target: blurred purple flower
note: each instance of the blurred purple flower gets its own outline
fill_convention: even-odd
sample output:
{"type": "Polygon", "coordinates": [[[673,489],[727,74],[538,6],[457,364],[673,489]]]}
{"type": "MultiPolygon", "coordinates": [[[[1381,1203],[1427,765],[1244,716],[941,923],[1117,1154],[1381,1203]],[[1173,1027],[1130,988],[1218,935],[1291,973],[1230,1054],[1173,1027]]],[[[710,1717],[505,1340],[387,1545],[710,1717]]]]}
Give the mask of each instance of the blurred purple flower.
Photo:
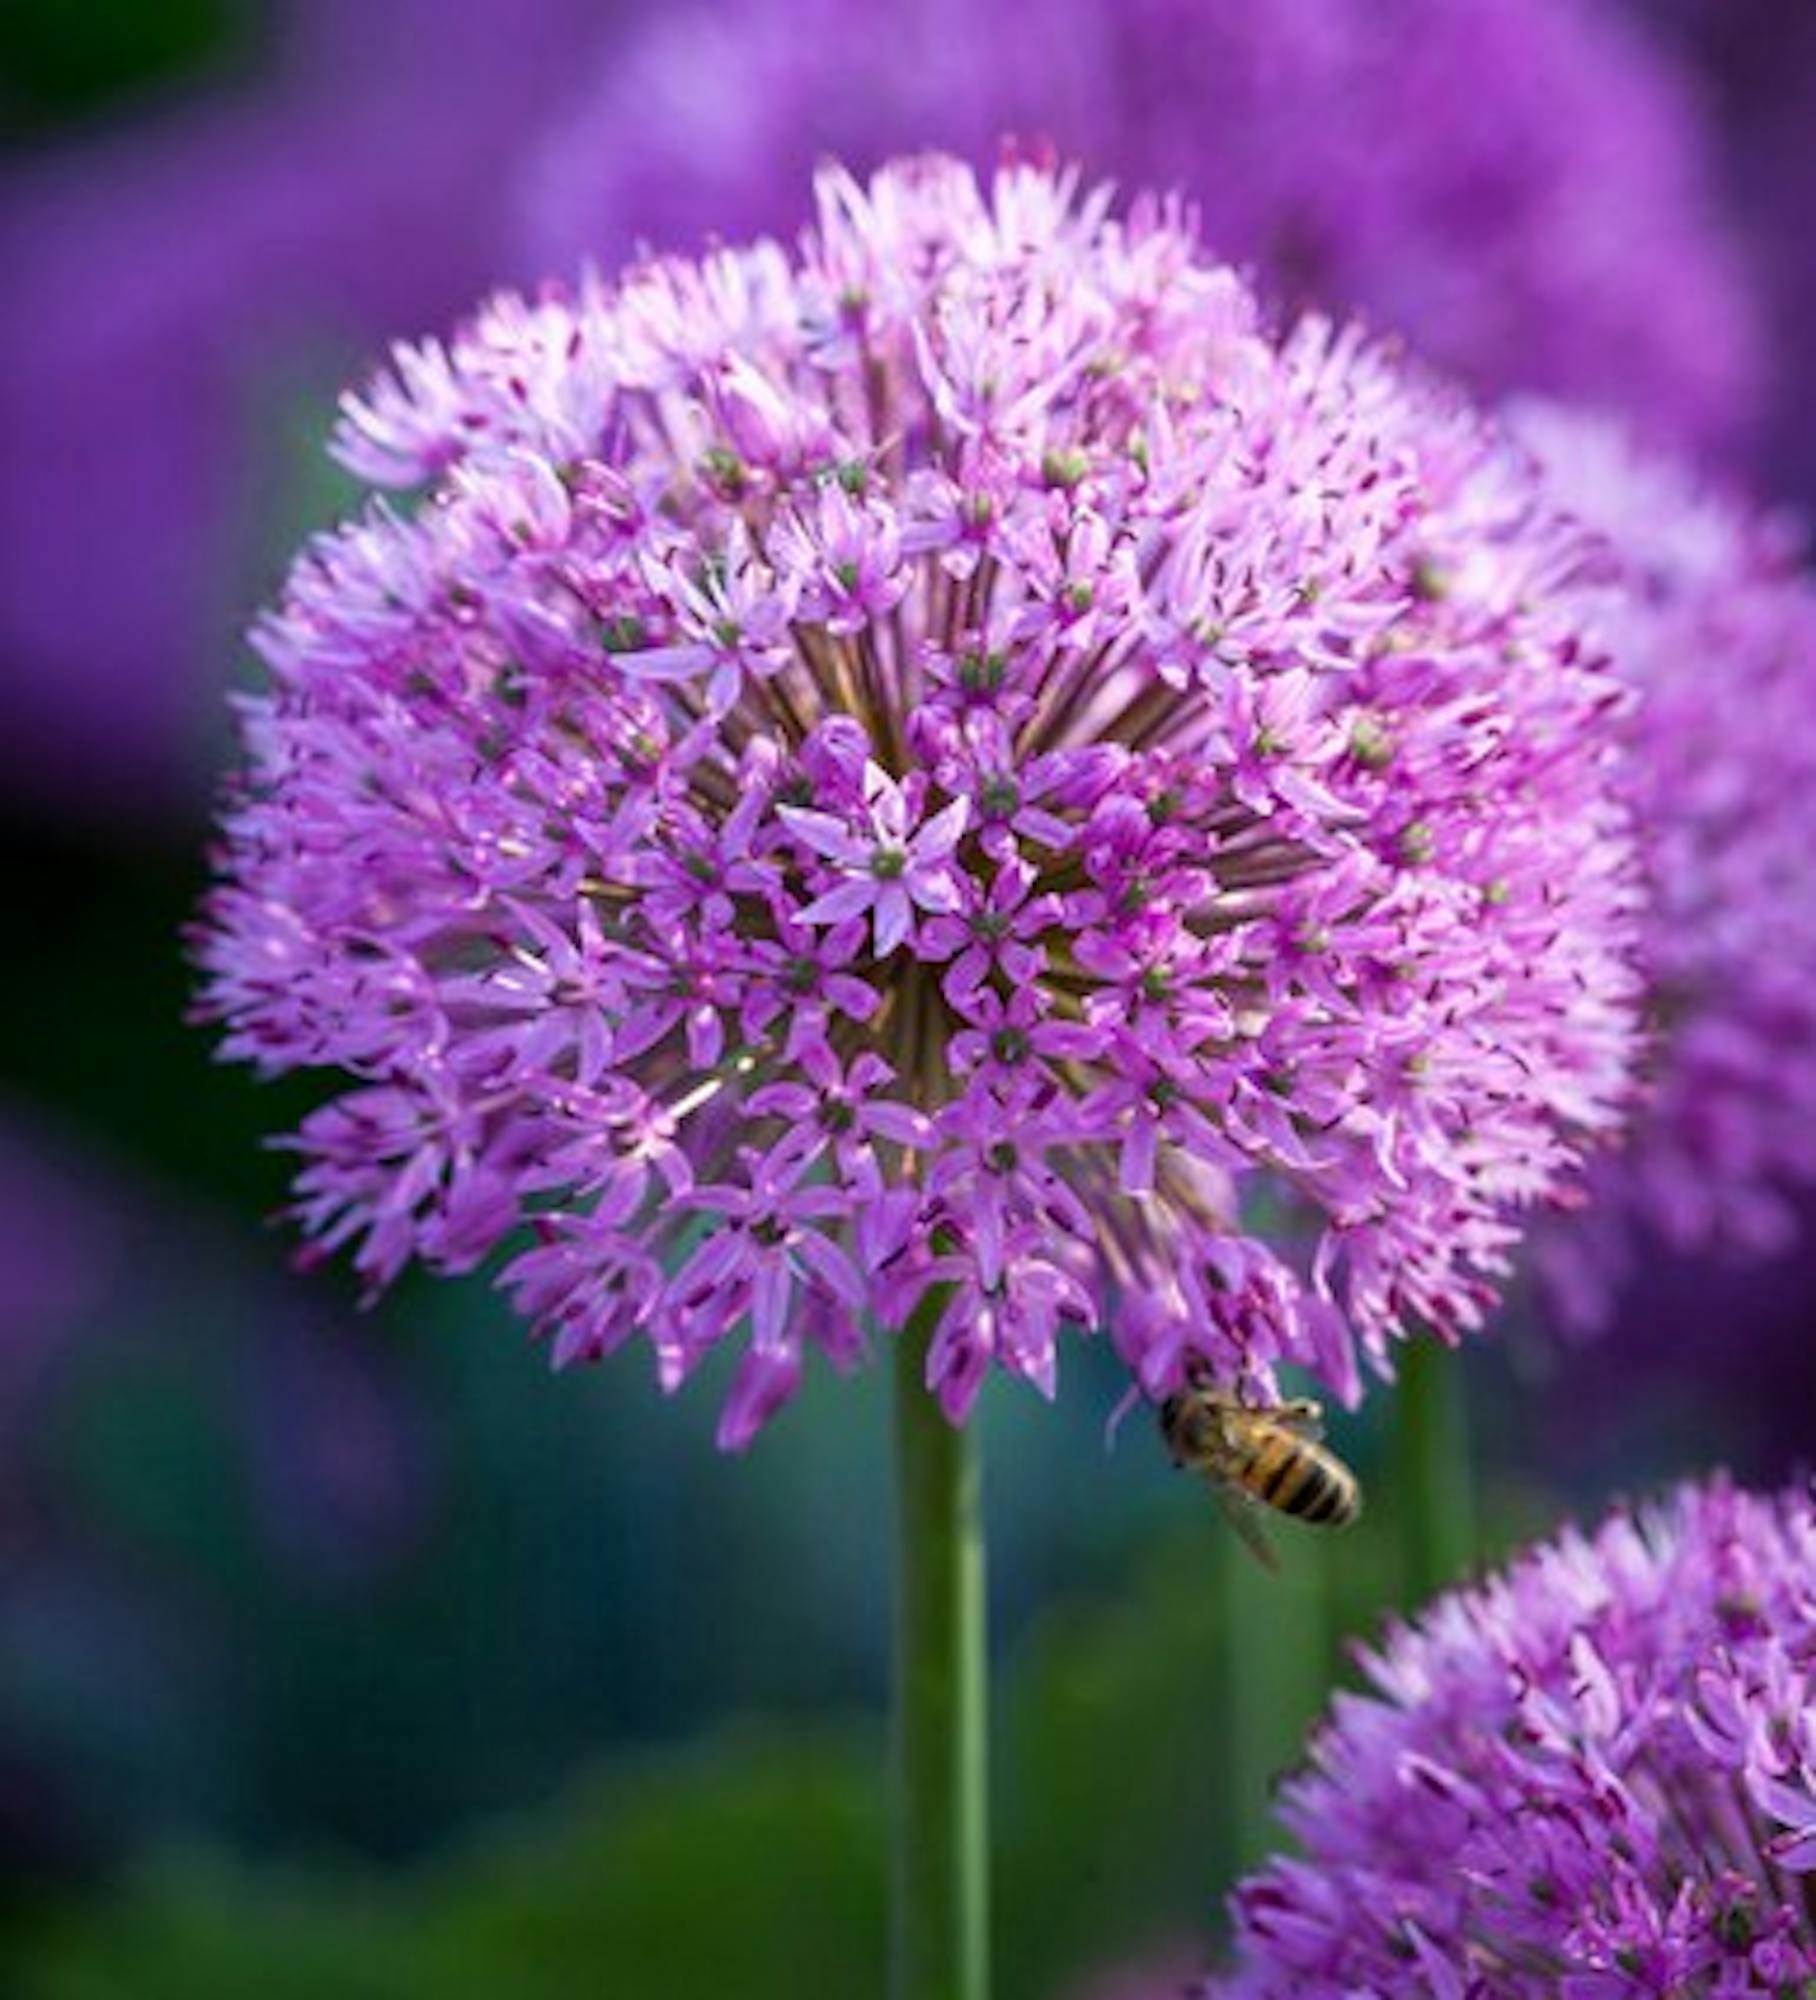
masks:
{"type": "Polygon", "coordinates": [[[1108,1322],[1149,1394],[1173,1385],[1190,1353],[1265,1390],[1281,1358],[1313,1366],[1346,1398],[1414,1316],[1455,1338],[1490,1301],[1523,1205],[1552,1189],[1622,1097],[1631,1026],[1629,853],[1603,779],[1620,695],[1549,601],[1582,558],[1525,463],[1456,401],[1318,321],[1275,346],[1238,279],[1203,260],[1172,206],[1142,200],[1124,224],[1068,175],[1006,168],[988,190],[956,163],[928,158],[818,183],[819,227],[793,262],[774,244],[634,267],[618,288],[492,302],[448,344],[425,342],[345,405],[341,453],[376,480],[431,489],[410,519],[385,506],[306,553],[258,638],[276,687],[245,707],[250,762],[201,944],[228,1052],[268,1071],[332,1064],[358,1081],[303,1127],[299,1217],[320,1251],[348,1243],[374,1286],[414,1257],[461,1271],[527,1221],[541,1238],[505,1275],[563,1362],[647,1336],[669,1388],[748,1324],[721,1441],[738,1446],[794,1389],[809,1349],[855,1360],[865,1315],[898,1327],[929,1287],[949,1287],[930,1352],[930,1386],[958,1419],[993,1366],[1053,1392],[1059,1330],[1108,1322]],[[1323,1229],[1294,1262],[1244,1227],[1243,1193],[1267,1175],[1295,1188],[1323,1229]]]}
{"type": "Polygon", "coordinates": [[[1510,1418],[1523,1454],[1541,1461],[1575,1490],[1605,1489],[1611,1475],[1625,1482],[1664,1457],[1718,1458],[1755,1481],[1780,1481],[1810,1463],[1813,1299],[1816,1293],[1816,1190],[1806,1190],[1795,1203],[1797,1254],[1749,1263],[1672,1253],[1656,1244],[1635,1261],[1596,1339],[1561,1342],[1556,1325],[1515,1314],[1508,1336],[1520,1371],[1537,1392],[1510,1418]],[[1710,1393],[1715,1368],[1720,1367],[1720,1396],[1710,1393]],[[1634,1358],[1644,1353],[1643,1376],[1634,1358]]]}
{"type": "Polygon", "coordinates": [[[0,1112],[0,1466],[0,1498],[37,1405],[37,1398],[68,1341],[117,1280],[123,1250],[119,1218],[110,1203],[97,1200],[82,1178],[52,1164],[29,1126],[11,1112],[0,1112]]]}
{"type": "Polygon", "coordinates": [[[1445,1595],[1362,1660],[1372,1692],[1340,1696],[1309,1746],[1309,1771],[1286,1781],[1279,1809],[1304,1858],[1277,1860],[1236,1890],[1237,1971],[1198,1990],[1206,2000],[1343,2000],[1362,1992],[1389,2000],[1661,2000],[1806,1992],[1816,1967],[1816,1511],[1806,1490],[1755,1498],[1716,1484],[1634,1517],[1618,1513],[1588,1541],[1570,1529],[1485,1584],[1445,1595]]]}
{"type": "MultiPolygon", "coordinates": [[[[10,1330],[34,1327],[57,1332],[79,1319],[111,1281],[120,1257],[119,1230],[108,1204],[94,1201],[75,1175],[48,1169],[43,1150],[26,1123],[10,1112],[0,1110],[0,1321],[10,1330]]],[[[15,1341],[0,1341],[0,1366],[17,1359],[15,1341]]]]}
{"type": "Polygon", "coordinates": [[[1206,241],[1290,303],[1360,311],[1486,391],[1523,387],[1630,412],[1649,433],[1701,446],[1730,444],[1756,411],[1759,356],[1751,299],[1707,185],[1704,133],[1690,89],[1650,37],[1599,0],[1145,0],[1009,0],[983,9],[960,0],[738,0],[646,9],[634,34],[614,37],[533,159],[524,192],[528,244],[543,265],[565,269],[585,255],[614,261],[638,242],[694,249],[712,234],[793,229],[809,169],[826,153],[863,168],[902,148],[935,145],[986,161],[1006,133],[1058,148],[1132,184],[1182,188],[1201,208],[1206,241]]]}
{"type": "Polygon", "coordinates": [[[1643,958],[1654,1037],[1646,1094],[1630,1140],[1594,1163],[1577,1220],[1544,1236],[1541,1266],[1566,1323],[1590,1328],[1603,1319],[1648,1230],[1677,1251],[1777,1252],[1795,1240],[1794,1191],[1816,1182],[1816,596],[1788,529],[1699,484],[1677,464],[1640,453],[1612,426],[1541,404],[1517,408],[1514,427],[1539,458],[1554,500],[1603,540],[1603,557],[1586,582],[1601,608],[1586,620],[1641,698],[1630,712],[1624,771],[1651,888],[1643,958]]]}
{"type": "Polygon", "coordinates": [[[1183,1937],[1152,1946],[1142,1954],[1082,1978],[1066,1987],[1061,2000],[1161,2000],[1164,1995],[1175,2000],[1185,1994],[1204,1958],[1200,1945],[1183,1937]]]}
{"type": "Polygon", "coordinates": [[[280,410],[386,331],[439,322],[491,281],[630,249],[794,225],[811,165],[829,151],[867,165],[907,145],[993,156],[1005,130],[1057,143],[1138,183],[1179,184],[1204,205],[1209,241],[1290,298],[1359,308],[1485,387],[1530,386],[1633,411],[1649,428],[1704,444],[1730,440],[1756,402],[1750,311],[1701,189],[1695,116],[1663,59],[1590,0],[1389,0],[1365,22],[1339,0],[1177,1],[1014,0],[984,11],[943,0],[870,7],[843,0],[738,0],[731,7],[630,8],[608,37],[588,0],[433,7],[423,0],[293,6],[269,77],[7,167],[0,261],[9,296],[25,299],[0,400],[0,653],[10,724],[0,744],[0,782],[59,812],[172,811],[200,794],[237,624],[298,514],[320,505],[273,477],[280,410]]]}
{"type": "Polygon", "coordinates": [[[293,6],[273,74],[238,90],[174,104],[126,128],[8,163],[0,183],[0,277],[15,308],[0,398],[0,663],[8,726],[0,735],[0,782],[50,811],[165,812],[203,794],[234,635],[285,508],[272,489],[274,408],[280,392],[334,379],[350,355],[395,326],[435,321],[499,275],[504,205],[499,168],[571,62],[575,25],[597,13],[575,0],[525,12],[500,0],[449,8],[413,0],[293,6]]]}
{"type": "Polygon", "coordinates": [[[32,1447],[51,1429],[46,1413],[132,1358],[185,1382],[225,1380],[249,1492],[266,1530],[295,1571],[335,1585],[361,1582],[403,1556],[426,1519],[429,1478],[419,1429],[370,1346],[330,1332],[260,1266],[247,1270],[216,1219],[10,1110],[0,1114],[0,1529],[31,1555],[62,1509],[61,1479],[32,1447]]]}
{"type": "Polygon", "coordinates": [[[1629,0],[1630,10],[1650,32],[1670,30],[1707,103],[1732,227],[1756,275],[1771,349],[1771,422],[1760,432],[1757,462],[1767,491],[1796,497],[1805,509],[1816,509],[1816,400],[1807,393],[1811,326],[1816,323],[1816,240],[1809,226],[1809,191],[1816,182],[1816,10],[1805,0],[1629,0]]]}
{"type": "Polygon", "coordinates": [[[402,1382],[345,1326],[330,1328],[295,1311],[271,1314],[239,1370],[238,1411],[248,1483],[260,1524],[288,1575],[325,1591],[360,1590],[396,1576],[421,1547],[435,1519],[436,1471],[424,1421],[402,1382]]]}

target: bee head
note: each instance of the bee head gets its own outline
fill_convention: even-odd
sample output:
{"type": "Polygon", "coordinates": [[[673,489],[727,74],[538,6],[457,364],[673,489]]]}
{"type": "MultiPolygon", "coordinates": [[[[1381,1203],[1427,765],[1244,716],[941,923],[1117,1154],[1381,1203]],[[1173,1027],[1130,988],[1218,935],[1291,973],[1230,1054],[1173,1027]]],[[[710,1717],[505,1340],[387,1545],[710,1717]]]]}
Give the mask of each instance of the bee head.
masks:
{"type": "Polygon", "coordinates": [[[1216,1420],[1203,1393],[1188,1387],[1170,1394],[1160,1406],[1160,1425],[1169,1450],[1177,1465],[1194,1463],[1212,1441],[1216,1433],[1216,1420]]]}

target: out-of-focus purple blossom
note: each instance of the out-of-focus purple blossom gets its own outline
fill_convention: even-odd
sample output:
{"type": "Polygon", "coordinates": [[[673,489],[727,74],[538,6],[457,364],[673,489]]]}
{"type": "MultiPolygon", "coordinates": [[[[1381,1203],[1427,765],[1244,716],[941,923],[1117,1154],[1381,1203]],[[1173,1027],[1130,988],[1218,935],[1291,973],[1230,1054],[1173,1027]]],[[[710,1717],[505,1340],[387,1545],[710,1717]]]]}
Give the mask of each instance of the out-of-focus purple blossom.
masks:
{"type": "Polygon", "coordinates": [[[1625,781],[1651,884],[1643,959],[1654,1038],[1643,1105],[1627,1144],[1597,1161],[1582,1192],[1583,1215],[1544,1238],[1543,1267],[1564,1320],[1581,1328],[1597,1325],[1631,1264],[1638,1232],[1653,1231],[1675,1250],[1779,1251],[1795,1238],[1794,1190],[1816,1181],[1816,598],[1788,529],[1703,486],[1674,463],[1640,453],[1612,426],[1543,404],[1516,409],[1514,426],[1539,458],[1555,499],[1604,541],[1604,558],[1586,579],[1601,608],[1592,627],[1641,698],[1629,712],[1625,781]]]}
{"type": "MultiPolygon", "coordinates": [[[[121,1254],[118,1223],[107,1204],[94,1201],[76,1177],[47,1164],[28,1127],[9,1113],[0,1115],[0,1322],[8,1331],[0,1344],[0,1375],[25,1366],[39,1345],[54,1344],[109,1285],[121,1254]]],[[[11,1403],[11,1395],[0,1391],[0,1401],[11,1403]]]]}
{"type": "Polygon", "coordinates": [[[23,1489],[28,1480],[23,1451],[42,1414],[45,1391],[94,1309],[118,1282],[125,1247],[119,1214],[110,1202],[96,1199],[92,1182],[47,1155],[29,1123],[9,1110],[0,1113],[0,1531],[17,1536],[23,1489]]]}
{"type": "Polygon", "coordinates": [[[1204,1959],[1201,1947],[1183,1938],[1153,1946],[1140,1956],[1087,1976],[1064,1989],[1063,2000],[1161,2000],[1161,1996],[1181,1996],[1186,1992],[1204,1959]]]}
{"type": "Polygon", "coordinates": [[[540,115],[594,9],[572,0],[527,10],[495,0],[450,9],[416,0],[314,0],[289,9],[270,75],[8,163],[0,182],[0,281],[14,308],[0,399],[0,647],[0,783],[49,810],[151,813],[189,805],[202,795],[217,736],[220,691],[244,607],[294,496],[274,490],[281,398],[341,372],[349,355],[400,324],[432,324],[500,275],[506,199],[498,164],[540,115]]]}
{"type": "Polygon", "coordinates": [[[1669,32],[1705,98],[1732,231],[1744,248],[1763,303],[1770,348],[1770,423],[1762,427],[1753,461],[1767,491],[1816,510],[1816,400],[1808,392],[1810,329],[1816,322],[1816,244],[1809,226],[1809,190],[1816,185],[1816,11],[1803,0],[1628,0],[1629,10],[1649,33],[1669,32]]]}
{"type": "Polygon", "coordinates": [[[1516,1318],[1508,1340],[1536,1392],[1511,1417],[1523,1453],[1551,1469],[1568,1488],[1581,1490],[1642,1476],[1661,1456],[1718,1458],[1755,1482],[1780,1481],[1811,1462],[1811,1252],[1816,1243],[1816,1190],[1805,1190],[1793,1205],[1799,1251],[1773,1260],[1741,1262],[1656,1249],[1635,1262],[1595,1339],[1559,1341],[1556,1325],[1516,1318]],[[1720,1397],[1711,1395],[1711,1372],[1715,1355],[1745,1357],[1745,1366],[1722,1366],[1720,1397]]]}
{"type": "Polygon", "coordinates": [[[394,1577],[418,1551],[433,1522],[437,1470],[425,1427],[403,1384],[375,1362],[347,1324],[326,1330],[318,1321],[292,1310],[272,1312],[240,1365],[237,1398],[244,1461],[259,1525],[289,1576],[321,1591],[360,1590],[394,1577]]]}
{"type": "Polygon", "coordinates": [[[1236,1890],[1237,1970],[1198,1989],[1204,2000],[1343,2000],[1364,1993],[1386,2000],[1692,2000],[1696,1997],[1804,1994],[1816,1970],[1816,1511],[1807,1490],[1756,1498],[1718,1483],[1636,1516],[1619,1512],[1588,1540],[1571,1529],[1484,1584],[1447,1594],[1362,1659],[1370,1691],[1339,1697],[1309,1746],[1309,1768],[1284,1785],[1279,1813],[1303,1855],[1275,1861],[1236,1890]]]}
{"type": "Polygon", "coordinates": [[[1759,347],[1748,286],[1711,196],[1699,106],[1655,40],[1603,0],[1224,0],[1009,0],[983,9],[952,0],[735,0],[647,9],[636,33],[613,38],[531,162],[524,195],[529,243],[545,265],[621,255],[638,242],[694,249],[713,233],[793,228],[808,170],[828,152],[863,168],[904,147],[934,144],[986,161],[1007,134],[1058,147],[1134,184],[1180,188],[1201,206],[1206,240],[1288,302],[1363,312],[1483,389],[1529,388],[1628,412],[1656,435],[1701,446],[1730,443],[1757,407],[1759,347]]]}
{"type": "Polygon", "coordinates": [[[0,1529],[33,1561],[57,1531],[62,1496],[35,1446],[55,1425],[49,1416],[88,1381],[131,1362],[187,1380],[220,1379],[239,1422],[232,1439],[263,1526],[296,1573],[335,1585],[361,1582],[402,1556],[424,1524],[430,1495],[422,1437],[370,1348],[331,1331],[260,1266],[249,1273],[207,1211],[161,1193],[118,1164],[90,1154],[31,1118],[9,1110],[0,1118],[0,1529]]]}
{"type": "Polygon", "coordinates": [[[306,553],[257,638],[275,687],[244,707],[249,759],[200,945],[228,1054],[270,1071],[335,1065],[357,1083],[304,1124],[298,1213],[318,1252],[349,1244],[374,1287],[412,1258],[460,1271],[527,1223],[538,1237],[505,1277],[562,1362],[648,1338],[668,1387],[748,1325],[723,1441],[738,1445],[791,1393],[810,1349],[848,1365],[867,1315],[892,1328],[944,1286],[929,1383],[957,1419],[992,1366],[1053,1390],[1059,1330],[1109,1322],[1145,1390],[1164,1393],[1191,1356],[1264,1392],[1280,1359],[1309,1364],[1346,1398],[1414,1317],[1455,1338],[1491,1300],[1524,1204],[1551,1191],[1622,1100],[1632,1024],[1630,854],[1605,784],[1621,694],[1552,600],[1583,559],[1520,454],[1359,337],[1312,321],[1276,346],[1234,274],[1203,261],[1175,206],[1142,200],[1125,223],[1065,175],[1012,166],[984,189],[957,163],[931,158],[818,182],[818,226],[794,260],[773,244],[633,267],[618,287],[494,301],[450,341],[410,349],[344,412],[341,455],[380,482],[429,487],[413,517],[384,504],[306,553]],[[1290,1256],[1246,1227],[1244,1197],[1261,1179],[1286,1182],[1320,1227],[1290,1256]]]}
{"type": "MultiPolygon", "coordinates": [[[[270,74],[6,167],[0,273],[20,312],[0,397],[0,667],[9,704],[0,768],[9,787],[62,810],[171,810],[198,795],[235,626],[299,500],[272,472],[281,405],[385,329],[436,323],[488,282],[589,256],[794,224],[809,167],[826,151],[868,164],[907,144],[993,156],[1005,131],[1046,138],[1136,182],[1180,185],[1204,204],[1210,241],[1289,297],[1357,306],[1486,386],[1527,385],[1631,410],[1654,429],[1706,443],[1730,438],[1756,399],[1749,313],[1701,189],[1695,117],[1667,62],[1593,0],[1392,0],[1365,21],[1342,1],[1015,1],[982,11],[949,1],[759,0],[602,14],[585,0],[433,7],[424,0],[319,0],[283,11],[270,74]]],[[[1745,183],[1761,207],[1770,176],[1745,183]]]]}

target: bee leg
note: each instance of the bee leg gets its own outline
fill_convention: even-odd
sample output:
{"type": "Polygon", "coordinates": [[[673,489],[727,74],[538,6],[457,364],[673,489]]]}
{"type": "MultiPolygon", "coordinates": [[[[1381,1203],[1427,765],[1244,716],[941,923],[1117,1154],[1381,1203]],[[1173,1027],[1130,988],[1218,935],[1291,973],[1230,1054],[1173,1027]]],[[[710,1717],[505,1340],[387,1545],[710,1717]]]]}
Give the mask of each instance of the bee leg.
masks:
{"type": "Polygon", "coordinates": [[[1142,1399],[1140,1388],[1132,1384],[1116,1404],[1106,1421],[1104,1433],[1104,1448],[1106,1455],[1114,1449],[1117,1433],[1123,1421],[1142,1399]]]}

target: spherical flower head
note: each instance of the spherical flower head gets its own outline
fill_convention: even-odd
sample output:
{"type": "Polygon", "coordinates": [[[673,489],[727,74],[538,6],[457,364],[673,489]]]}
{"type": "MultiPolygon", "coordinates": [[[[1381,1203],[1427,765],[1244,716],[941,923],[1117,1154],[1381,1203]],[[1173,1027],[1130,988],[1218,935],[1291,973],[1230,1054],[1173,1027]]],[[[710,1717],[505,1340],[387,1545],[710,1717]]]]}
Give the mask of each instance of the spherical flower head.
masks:
{"type": "Polygon", "coordinates": [[[1596,1161],[1570,1227],[1545,1232],[1540,1263],[1566,1325],[1597,1326],[1646,1231],[1679,1251],[1776,1252],[1795,1237],[1795,1191],[1816,1182],[1816,597],[1787,524],[1759,517],[1669,460],[1640,450],[1613,424],[1533,402],[1512,412],[1516,430],[1538,457],[1554,498],[1600,540],[1599,557],[1583,578],[1584,618],[1639,698],[1627,712],[1623,781],[1650,882],[1643,954],[1650,1038],[1641,1104],[1628,1143],[1596,1161]]]}
{"type": "Polygon", "coordinates": [[[669,1388],[727,1340],[742,1351],[721,1435],[739,1445],[794,1391],[810,1348],[842,1366],[931,1297],[928,1383],[956,1420],[994,1367],[1053,1393],[1061,1330],[1106,1326],[1151,1395],[1197,1365],[1265,1394],[1278,1361],[1309,1365],[1344,1397],[1413,1317],[1454,1338],[1489,1302],[1525,1203],[1555,1188],[1620,1103],[1633,1031],[1631,856],[1606,780],[1620,692],[1550,601],[1581,556],[1520,460],[1459,406],[1354,337],[1315,323],[1275,345],[1237,278],[1202,259],[1176,208],[1141,201],[1125,222],[1067,176],[1013,166],[986,189],[954,162],[922,158],[859,183],[829,168],[798,257],[772,245],[633,267],[615,288],[494,302],[451,342],[408,349],[347,411],[339,449],[356,471],[424,494],[315,545],[258,635],[275,686],[246,706],[249,757],[201,947],[228,1051],[269,1071],[332,1064],[357,1082],[303,1125],[299,1216],[319,1247],[349,1243],[374,1286],[412,1257],[458,1271],[528,1228],[504,1280],[563,1362],[647,1339],[669,1388]],[[1257,1199],[1298,1219],[1283,1246],[1256,1233],[1257,1199]]]}
{"type": "Polygon", "coordinates": [[[1095,0],[889,0],[718,0],[646,9],[634,32],[613,35],[522,173],[526,242],[548,264],[643,243],[693,249],[718,234],[795,227],[808,171],[826,153],[866,169],[905,146],[941,145],[979,162],[995,159],[1006,133],[1100,163],[1130,186],[1178,187],[1202,206],[1206,241],[1286,303],[1366,313],[1481,390],[1532,389],[1628,413],[1656,435],[1705,447],[1732,443],[1757,411],[1763,368],[1753,287],[1718,211],[1703,119],[1691,89],[1652,34],[1609,0],[1095,0]]]}
{"type": "Polygon", "coordinates": [[[1386,2000],[1689,2000],[1689,1996],[1802,1995],[1816,1972],[1816,1516],[1808,1490],[1756,1498],[1717,1484],[1636,1516],[1618,1512],[1589,1540],[1570,1530],[1486,1583],[1446,1595],[1364,1657],[1369,1693],[1340,1696],[1310,1744],[1308,1768],[1285,1785],[1279,1812],[1304,1855],[1273,1862],[1234,1892],[1238,1969],[1200,1990],[1204,2000],[1337,2000],[1364,1993],[1386,2000]]]}

